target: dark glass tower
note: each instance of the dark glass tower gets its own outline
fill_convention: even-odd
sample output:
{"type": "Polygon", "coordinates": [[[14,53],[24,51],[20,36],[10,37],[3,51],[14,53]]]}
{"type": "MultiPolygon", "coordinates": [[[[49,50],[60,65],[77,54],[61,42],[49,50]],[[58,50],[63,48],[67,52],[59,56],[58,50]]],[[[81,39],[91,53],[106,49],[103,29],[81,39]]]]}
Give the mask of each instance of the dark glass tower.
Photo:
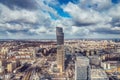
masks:
{"type": "Polygon", "coordinates": [[[63,29],[60,27],[56,27],[56,33],[57,41],[57,45],[63,45],[64,43],[64,36],[63,29]]]}

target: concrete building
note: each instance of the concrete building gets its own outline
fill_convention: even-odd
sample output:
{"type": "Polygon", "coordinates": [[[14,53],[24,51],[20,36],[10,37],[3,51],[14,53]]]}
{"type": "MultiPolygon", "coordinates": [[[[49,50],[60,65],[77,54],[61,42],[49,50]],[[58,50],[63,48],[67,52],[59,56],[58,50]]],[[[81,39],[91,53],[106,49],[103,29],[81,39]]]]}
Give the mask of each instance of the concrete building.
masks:
{"type": "Polygon", "coordinates": [[[64,49],[64,36],[63,29],[60,27],[56,27],[56,31],[57,43],[57,65],[59,69],[60,73],[64,72],[64,54],[65,56],[64,49]]]}
{"type": "Polygon", "coordinates": [[[38,74],[36,73],[35,73],[30,76],[30,80],[40,80],[40,78],[38,74]]]}
{"type": "Polygon", "coordinates": [[[96,55],[94,56],[89,56],[91,66],[92,65],[94,65],[99,66],[101,61],[100,57],[96,55]]]}
{"type": "Polygon", "coordinates": [[[6,66],[6,60],[4,59],[0,59],[0,66],[6,66]]]}
{"type": "Polygon", "coordinates": [[[9,52],[9,47],[3,47],[1,48],[1,52],[4,56],[5,55],[9,52]]]}
{"type": "Polygon", "coordinates": [[[116,44],[115,47],[115,52],[120,53],[120,44],[116,44]]]}
{"type": "Polygon", "coordinates": [[[91,80],[109,80],[108,76],[107,75],[104,70],[100,69],[91,69],[91,80]]]}
{"type": "Polygon", "coordinates": [[[3,73],[4,71],[4,67],[2,66],[0,66],[0,73],[3,73]]]}
{"type": "Polygon", "coordinates": [[[81,56],[77,56],[75,64],[75,80],[90,80],[90,68],[89,59],[86,57],[81,56]]]}
{"type": "Polygon", "coordinates": [[[7,63],[7,72],[12,72],[16,67],[16,62],[11,62],[7,63]]]}
{"type": "Polygon", "coordinates": [[[101,65],[100,65],[104,70],[109,69],[111,69],[110,64],[109,62],[101,62],[101,65]]]}

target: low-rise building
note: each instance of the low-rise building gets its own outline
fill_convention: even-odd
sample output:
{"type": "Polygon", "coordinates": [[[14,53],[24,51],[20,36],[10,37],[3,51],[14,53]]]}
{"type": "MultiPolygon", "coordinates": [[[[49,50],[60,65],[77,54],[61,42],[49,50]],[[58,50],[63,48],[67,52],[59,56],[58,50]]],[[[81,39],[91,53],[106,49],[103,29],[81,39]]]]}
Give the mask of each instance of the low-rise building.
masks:
{"type": "Polygon", "coordinates": [[[104,70],[100,69],[91,69],[91,80],[109,80],[109,78],[104,70]]]}

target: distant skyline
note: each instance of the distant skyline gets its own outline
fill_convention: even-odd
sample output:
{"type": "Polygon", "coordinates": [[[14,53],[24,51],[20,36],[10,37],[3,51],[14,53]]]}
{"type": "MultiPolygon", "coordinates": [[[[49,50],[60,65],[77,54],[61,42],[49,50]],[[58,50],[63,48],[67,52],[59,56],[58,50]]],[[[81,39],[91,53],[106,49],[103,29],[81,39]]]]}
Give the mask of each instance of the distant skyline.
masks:
{"type": "Polygon", "coordinates": [[[63,27],[64,31],[65,39],[70,39],[74,38],[78,39],[83,38],[102,38],[106,39],[113,38],[120,38],[120,0],[0,0],[0,39],[56,39],[56,27],[63,27]]]}

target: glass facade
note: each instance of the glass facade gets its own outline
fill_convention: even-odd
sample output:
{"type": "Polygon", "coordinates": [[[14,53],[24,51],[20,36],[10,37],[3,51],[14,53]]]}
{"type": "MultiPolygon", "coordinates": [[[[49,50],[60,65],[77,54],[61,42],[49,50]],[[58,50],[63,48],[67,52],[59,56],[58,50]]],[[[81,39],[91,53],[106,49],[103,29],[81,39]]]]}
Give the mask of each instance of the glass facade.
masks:
{"type": "Polygon", "coordinates": [[[61,45],[64,44],[64,36],[63,29],[60,27],[56,27],[56,33],[57,41],[57,45],[61,45]]]}

